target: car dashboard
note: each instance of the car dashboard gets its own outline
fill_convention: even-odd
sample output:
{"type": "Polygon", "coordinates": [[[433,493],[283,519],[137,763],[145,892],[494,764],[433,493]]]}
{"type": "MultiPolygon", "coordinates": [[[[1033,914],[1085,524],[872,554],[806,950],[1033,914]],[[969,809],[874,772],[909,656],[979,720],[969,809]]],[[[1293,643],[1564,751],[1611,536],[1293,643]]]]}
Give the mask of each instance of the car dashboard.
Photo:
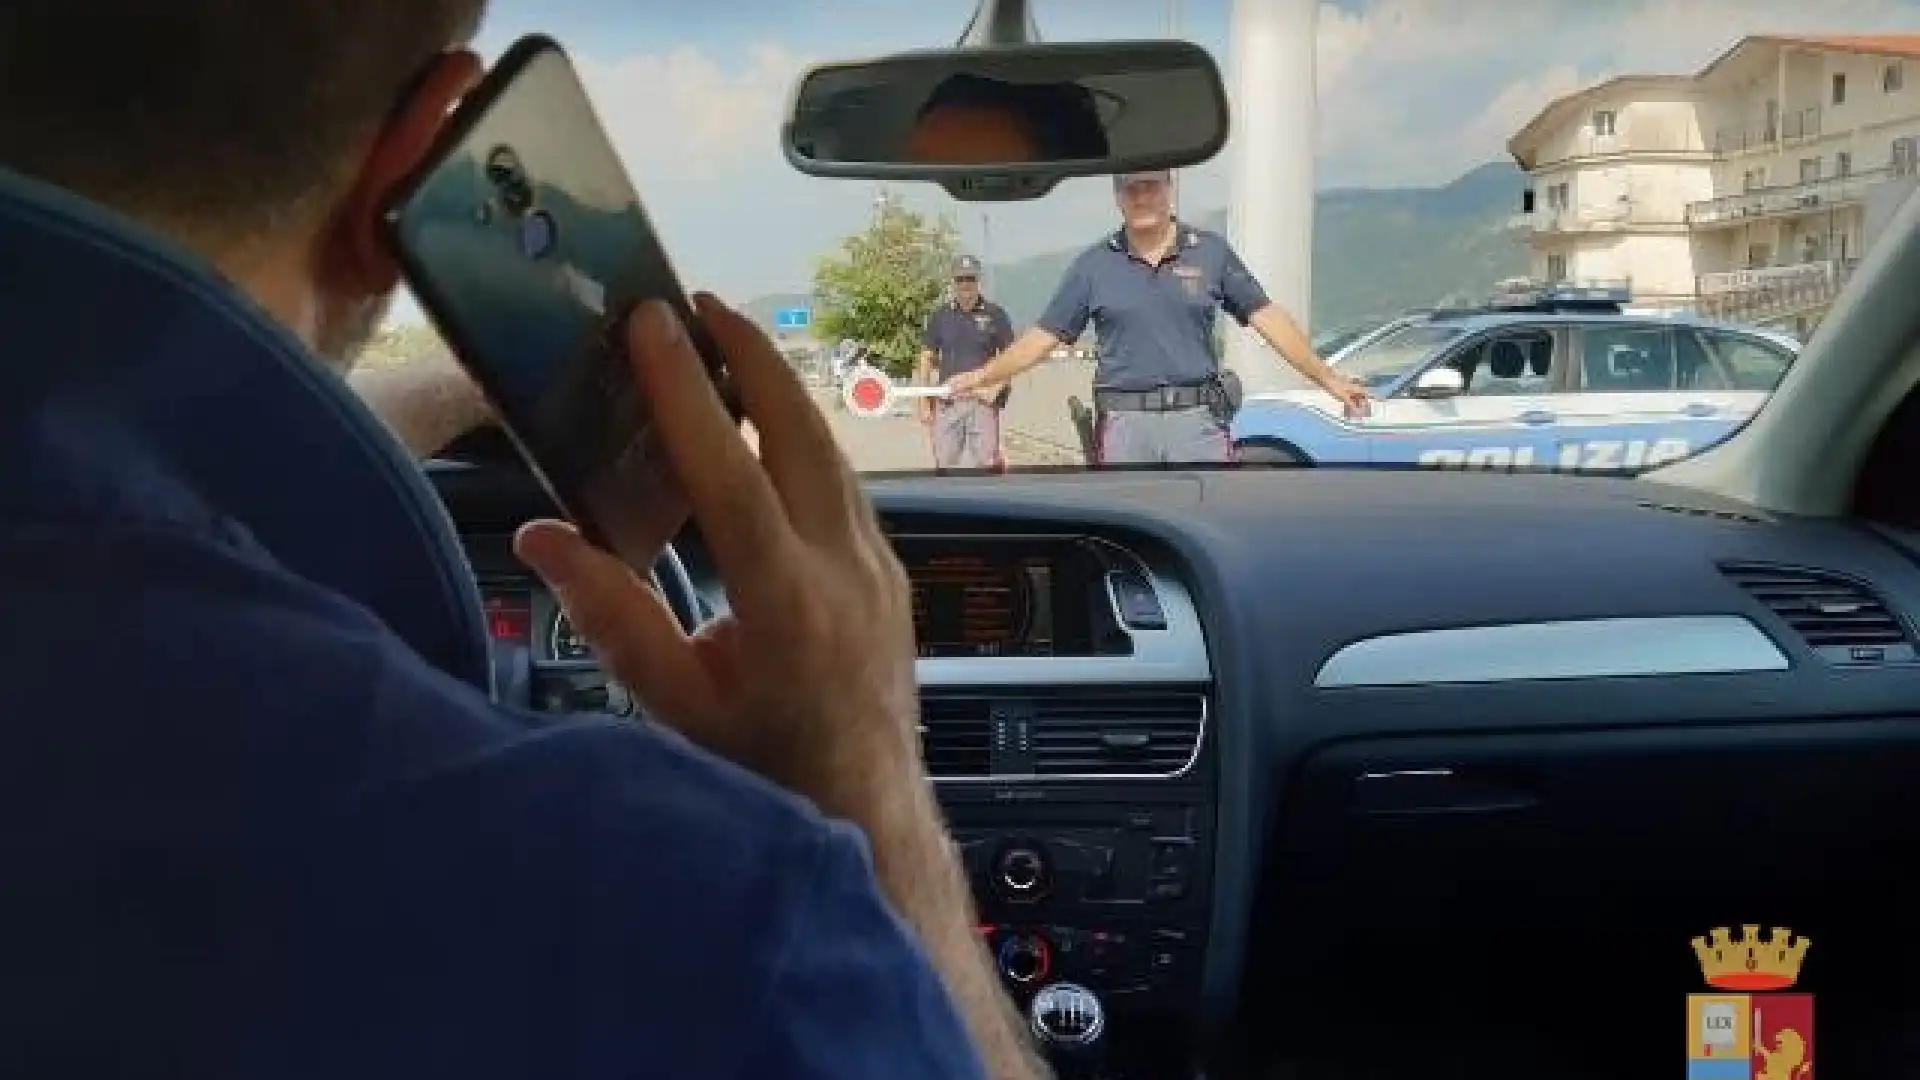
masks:
{"type": "MultiPolygon", "coordinates": [[[[1902,908],[1920,771],[1920,671],[1913,632],[1920,582],[1908,537],[1845,522],[1784,519],[1639,481],[1461,472],[1233,471],[875,479],[867,487],[914,585],[925,758],[974,883],[986,939],[1018,1000],[1065,981],[1098,998],[1109,1077],[1190,1077],[1203,1057],[1215,1075],[1248,1075],[1279,1062],[1414,1061],[1412,1046],[1471,1046],[1482,1075],[1537,1067],[1539,1054],[1592,1039],[1566,1029],[1564,988],[1619,997],[1618,1038],[1670,1053],[1683,995],[1704,990],[1691,941],[1718,927],[1785,927],[1814,941],[1806,979],[1825,995],[1863,995],[1827,1036],[1836,1062],[1851,1023],[1867,1033],[1892,946],[1872,929],[1902,908]],[[1382,1015],[1382,1000],[1419,989],[1423,1004],[1382,1015]]],[[[503,684],[542,710],[633,710],[506,547],[505,537],[547,503],[518,470],[436,462],[430,472],[467,542],[503,654],[525,655],[503,684]]],[[[688,532],[676,567],[704,617],[725,611],[727,598],[697,533],[688,532]]]]}

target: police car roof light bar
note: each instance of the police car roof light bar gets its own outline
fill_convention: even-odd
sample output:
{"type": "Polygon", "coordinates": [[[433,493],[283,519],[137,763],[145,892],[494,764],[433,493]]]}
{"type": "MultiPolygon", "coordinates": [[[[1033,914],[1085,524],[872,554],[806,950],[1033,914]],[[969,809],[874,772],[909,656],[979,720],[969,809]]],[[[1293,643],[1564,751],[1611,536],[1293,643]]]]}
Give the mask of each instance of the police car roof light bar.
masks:
{"type": "Polygon", "coordinates": [[[1498,292],[1489,300],[1488,308],[1497,311],[1569,312],[1580,311],[1618,313],[1631,299],[1631,287],[1609,284],[1580,285],[1576,283],[1557,282],[1545,284],[1533,284],[1523,289],[1511,289],[1498,292]]]}
{"type": "Polygon", "coordinates": [[[1027,0],[980,0],[975,12],[956,45],[960,48],[991,48],[997,46],[1041,43],[1040,32],[1027,0]]]}

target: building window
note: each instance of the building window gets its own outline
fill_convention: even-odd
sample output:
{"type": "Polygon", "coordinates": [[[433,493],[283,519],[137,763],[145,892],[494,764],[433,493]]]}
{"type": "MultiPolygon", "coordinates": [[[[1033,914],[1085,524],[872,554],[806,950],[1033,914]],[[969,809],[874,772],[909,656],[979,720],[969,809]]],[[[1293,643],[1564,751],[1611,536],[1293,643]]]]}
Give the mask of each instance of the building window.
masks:
{"type": "Polygon", "coordinates": [[[1799,166],[1799,181],[1804,184],[1818,181],[1821,177],[1821,166],[1822,162],[1819,157],[1801,159],[1799,166]]]}
{"type": "Polygon", "coordinates": [[[1833,105],[1840,105],[1846,103],[1847,77],[1845,73],[1834,73],[1831,78],[1831,100],[1833,105]]]}
{"type": "Polygon", "coordinates": [[[1893,140],[1890,150],[1890,173],[1895,176],[1908,176],[1916,173],[1916,141],[1911,136],[1893,140]]]}
{"type": "Polygon", "coordinates": [[[1546,258],[1546,277],[1549,283],[1568,281],[1566,256],[1562,254],[1549,254],[1546,258]]]}
{"type": "Polygon", "coordinates": [[[1897,93],[1903,88],[1903,68],[1898,62],[1884,66],[1882,77],[1883,93],[1897,93]]]}
{"type": "Polygon", "coordinates": [[[1836,176],[1842,178],[1850,176],[1852,172],[1852,154],[1847,151],[1840,151],[1835,154],[1835,164],[1836,176]]]}
{"type": "Polygon", "coordinates": [[[1608,137],[1616,134],[1616,113],[1611,110],[1599,110],[1592,113],[1592,127],[1594,135],[1600,137],[1608,137]]]}

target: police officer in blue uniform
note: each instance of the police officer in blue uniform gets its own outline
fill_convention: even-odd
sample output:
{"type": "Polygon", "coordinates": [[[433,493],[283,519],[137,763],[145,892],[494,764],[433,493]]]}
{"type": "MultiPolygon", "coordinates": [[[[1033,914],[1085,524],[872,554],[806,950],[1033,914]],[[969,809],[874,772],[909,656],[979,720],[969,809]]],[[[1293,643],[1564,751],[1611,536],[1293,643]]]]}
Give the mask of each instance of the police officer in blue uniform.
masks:
{"type": "Polygon", "coordinates": [[[1366,389],[1340,375],[1316,355],[1295,321],[1271,300],[1221,235],[1177,221],[1171,210],[1171,177],[1164,171],[1116,175],[1113,185],[1123,227],[1082,253],[1071,266],[1038,323],[986,365],[948,380],[953,393],[990,397],[1008,381],[1037,364],[1062,344],[1076,341],[1091,322],[1100,349],[1093,385],[1097,464],[1212,464],[1236,460],[1230,432],[1233,408],[1214,343],[1215,318],[1221,309],[1256,332],[1300,373],[1337,399],[1349,416],[1367,414],[1366,389]]]}
{"type": "MultiPolygon", "coordinates": [[[[1010,345],[1014,337],[1011,320],[1003,308],[982,296],[979,285],[981,262],[969,254],[957,257],[952,268],[952,300],[933,309],[925,324],[922,350],[916,367],[916,382],[928,383],[936,370],[943,381],[977,368],[1010,345]]],[[[922,420],[929,425],[936,469],[998,469],[1003,461],[1000,418],[1006,401],[1004,392],[991,402],[967,393],[943,401],[922,399],[922,420]]]]}

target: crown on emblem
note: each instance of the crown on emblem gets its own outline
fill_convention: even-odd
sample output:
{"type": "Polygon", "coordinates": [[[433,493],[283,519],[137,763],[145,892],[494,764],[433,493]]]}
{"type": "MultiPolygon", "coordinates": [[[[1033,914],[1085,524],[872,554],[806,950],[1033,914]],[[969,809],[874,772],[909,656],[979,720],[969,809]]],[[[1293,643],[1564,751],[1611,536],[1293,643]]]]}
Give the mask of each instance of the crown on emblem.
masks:
{"type": "Polygon", "coordinates": [[[1711,941],[1705,937],[1695,938],[1692,943],[1706,983],[1713,988],[1736,991],[1760,991],[1784,989],[1796,983],[1811,940],[1805,937],[1795,938],[1788,928],[1772,928],[1770,939],[1762,941],[1758,925],[1745,925],[1737,942],[1727,927],[1711,930],[1711,941]]]}

